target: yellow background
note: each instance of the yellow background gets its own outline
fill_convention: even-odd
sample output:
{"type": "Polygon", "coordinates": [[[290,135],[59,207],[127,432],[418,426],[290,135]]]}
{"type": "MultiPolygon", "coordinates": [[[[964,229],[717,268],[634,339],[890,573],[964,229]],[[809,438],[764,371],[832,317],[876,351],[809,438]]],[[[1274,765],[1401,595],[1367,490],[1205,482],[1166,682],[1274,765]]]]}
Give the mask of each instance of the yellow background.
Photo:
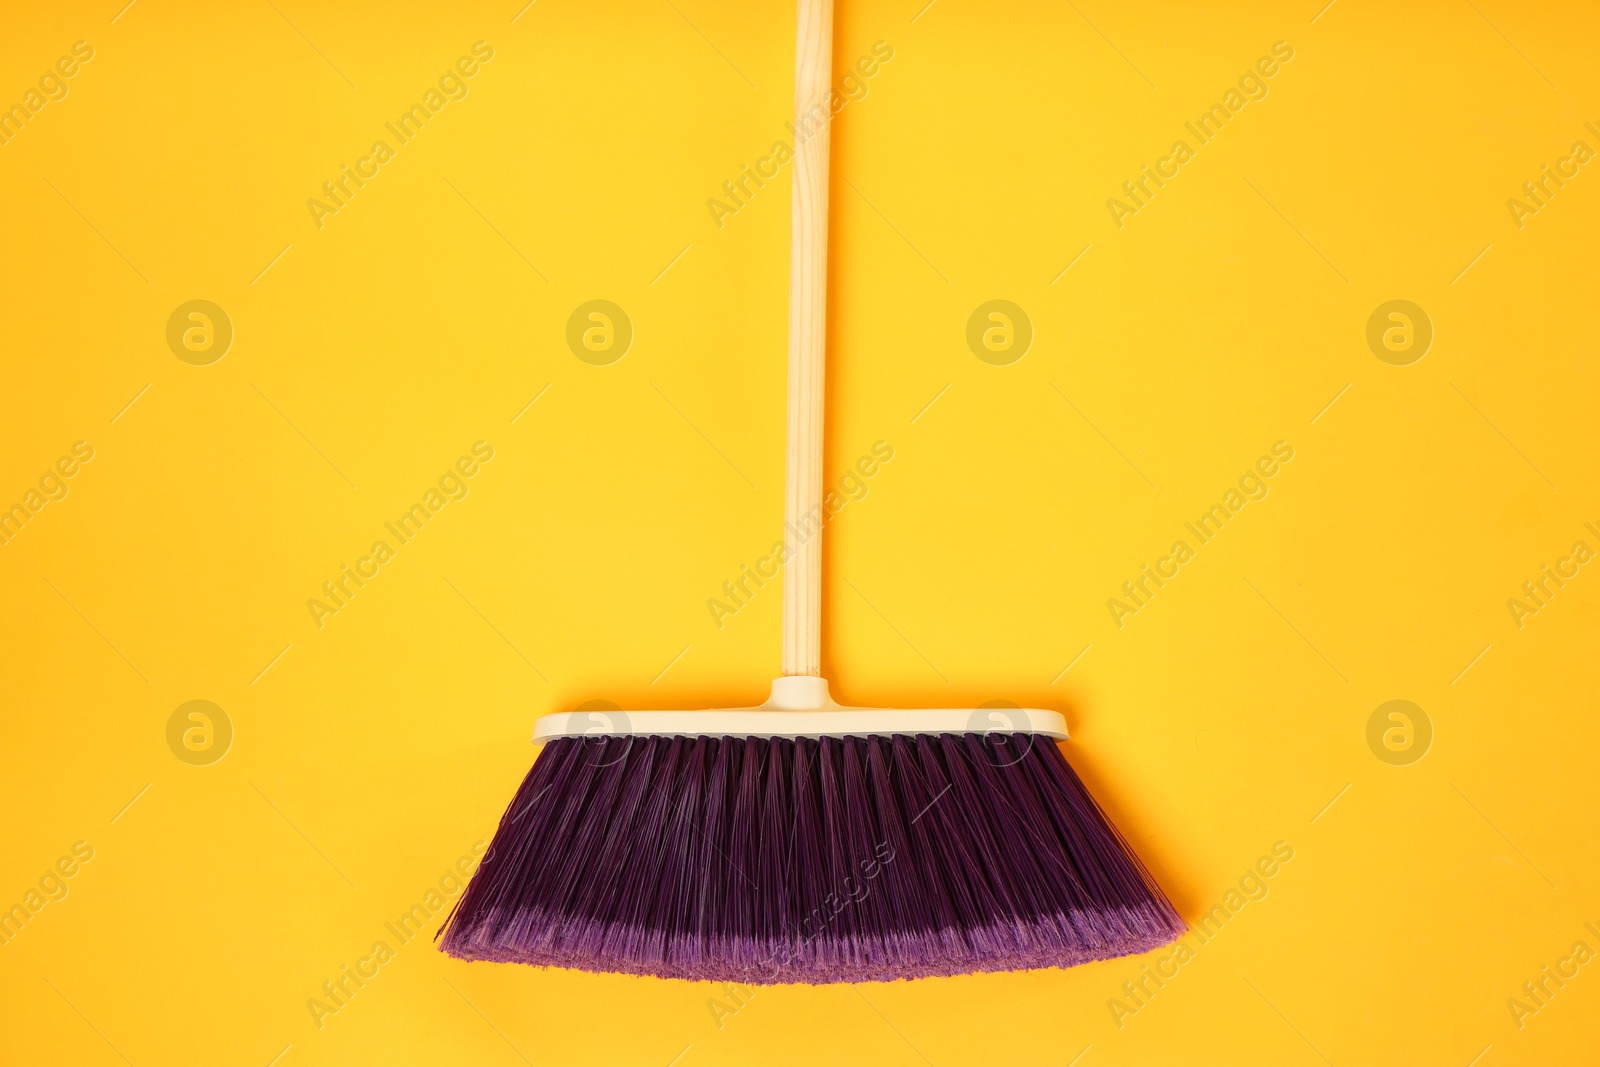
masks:
{"type": "Polygon", "coordinates": [[[1119,1029],[1108,1006],[1141,962],[886,985],[761,989],[718,1028],[706,985],[459,963],[416,939],[319,1030],[305,1004],[490,832],[530,761],[534,717],[588,701],[686,709],[759,701],[778,668],[779,595],[771,589],[717,630],[704,602],[780,536],[786,346],[788,171],[718,230],[705,202],[781,136],[791,108],[793,8],[703,1],[467,5],[111,2],[12,6],[0,44],[0,103],[19,99],[80,38],[96,55],[0,154],[4,255],[0,265],[0,505],[15,503],[79,439],[96,455],[1,553],[0,906],[19,900],[76,840],[96,854],[0,953],[0,1061],[79,1064],[626,1063],[1010,1063],[1553,1064],[1593,1059],[1600,967],[1593,962],[1519,1029],[1505,1003],[1600,922],[1594,838],[1599,575],[1592,564],[1519,630],[1505,602],[1597,524],[1595,262],[1600,180],[1591,163],[1519,230],[1505,203],[1600,121],[1599,16],[1587,5],[1309,3],[842,3],[837,14],[836,69],[886,40],[895,51],[834,126],[828,470],[888,440],[897,454],[827,532],[825,664],[841,700],[907,706],[1009,701],[1068,713],[1071,759],[1191,922],[1279,840],[1296,854],[1211,945],[1119,1029]],[[1296,455],[1228,528],[1119,631],[1105,603],[1279,439],[1296,455]],[[305,604],[480,438],[496,457],[347,607],[318,630],[305,604]],[[1296,57],[1120,231],[1105,204],[1280,39],[1296,57]],[[479,39],[496,57],[321,230],[305,205],[479,39]],[[567,315],[593,297],[625,307],[637,336],[620,363],[591,367],[566,349],[567,315]],[[1020,304],[1037,332],[1025,359],[991,367],[966,348],[966,317],[994,297],[1020,304]],[[1436,338],[1420,363],[1390,367],[1366,347],[1367,316],[1394,297],[1425,308],[1436,338]],[[168,315],[197,297],[225,308],[236,337],[220,363],[191,367],[166,347],[168,315]],[[167,717],[192,698],[222,706],[236,734],[220,763],[186,766],[166,746],[167,717]],[[1419,704],[1436,734],[1421,762],[1390,767],[1367,748],[1367,718],[1391,698],[1419,704]]]}

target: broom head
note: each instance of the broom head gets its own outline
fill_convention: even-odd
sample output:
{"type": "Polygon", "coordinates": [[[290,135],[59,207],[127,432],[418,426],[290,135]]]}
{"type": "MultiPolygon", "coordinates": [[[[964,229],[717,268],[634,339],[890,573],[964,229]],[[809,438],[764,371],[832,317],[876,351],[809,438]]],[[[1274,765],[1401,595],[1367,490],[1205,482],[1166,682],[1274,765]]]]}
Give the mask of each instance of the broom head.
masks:
{"type": "Polygon", "coordinates": [[[1056,967],[1144,952],[1175,941],[1186,926],[1061,754],[1066,722],[1055,712],[1006,708],[887,711],[839,708],[820,679],[781,679],[763,708],[712,712],[572,713],[544,718],[535,737],[546,741],[444,931],[442,949],[458,958],[749,984],[850,982],[1056,967]]]}

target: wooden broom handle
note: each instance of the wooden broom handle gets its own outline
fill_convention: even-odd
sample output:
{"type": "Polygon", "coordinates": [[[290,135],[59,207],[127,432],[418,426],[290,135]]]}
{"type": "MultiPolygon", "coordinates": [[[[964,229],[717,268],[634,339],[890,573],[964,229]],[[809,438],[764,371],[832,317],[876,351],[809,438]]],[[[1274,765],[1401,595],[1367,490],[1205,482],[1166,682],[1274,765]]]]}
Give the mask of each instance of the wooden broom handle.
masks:
{"type": "Polygon", "coordinates": [[[798,0],[796,61],[785,514],[787,542],[795,549],[784,570],[783,675],[821,676],[821,579],[822,467],[824,456],[824,372],[825,366],[829,140],[833,0],[798,0]]]}

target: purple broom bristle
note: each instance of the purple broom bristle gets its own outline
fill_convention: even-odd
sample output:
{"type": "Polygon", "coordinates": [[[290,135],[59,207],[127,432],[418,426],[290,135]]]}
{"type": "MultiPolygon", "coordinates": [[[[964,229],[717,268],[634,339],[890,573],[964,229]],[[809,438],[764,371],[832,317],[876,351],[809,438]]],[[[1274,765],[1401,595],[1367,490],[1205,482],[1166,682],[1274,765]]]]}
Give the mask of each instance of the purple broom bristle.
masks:
{"type": "Polygon", "coordinates": [[[941,734],[809,739],[659,736],[563,737],[550,741],[523,782],[444,932],[442,948],[454,957],[667,977],[761,984],[866,981],[1067,966],[1148,951],[1182,935],[1186,925],[1088,793],[1053,740],[1030,734],[941,734]]]}

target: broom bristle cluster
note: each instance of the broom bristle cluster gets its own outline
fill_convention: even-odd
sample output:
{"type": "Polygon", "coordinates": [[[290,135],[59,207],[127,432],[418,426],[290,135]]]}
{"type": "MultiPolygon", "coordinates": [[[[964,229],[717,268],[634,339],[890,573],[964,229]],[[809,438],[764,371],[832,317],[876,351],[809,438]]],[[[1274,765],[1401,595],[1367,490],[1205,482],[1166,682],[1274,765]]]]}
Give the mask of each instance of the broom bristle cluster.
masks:
{"type": "Polygon", "coordinates": [[[1029,734],[943,734],[811,739],[661,736],[566,737],[550,741],[528,774],[450,921],[441,947],[455,957],[654,976],[759,983],[867,981],[1065,966],[1146,951],[1177,939],[1185,924],[1095,804],[1053,740],[1029,734]]]}

